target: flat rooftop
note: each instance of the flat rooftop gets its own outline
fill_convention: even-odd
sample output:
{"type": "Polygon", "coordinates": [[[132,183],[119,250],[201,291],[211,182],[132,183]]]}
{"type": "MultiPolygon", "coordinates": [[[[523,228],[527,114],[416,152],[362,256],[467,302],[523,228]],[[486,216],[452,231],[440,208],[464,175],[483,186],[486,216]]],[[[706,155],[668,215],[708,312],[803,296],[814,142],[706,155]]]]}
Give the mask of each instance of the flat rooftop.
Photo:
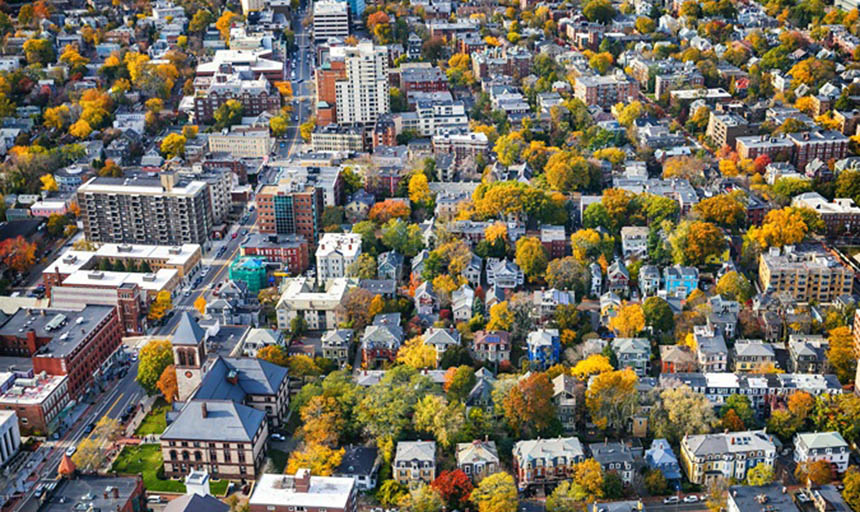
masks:
{"type": "Polygon", "coordinates": [[[290,475],[272,474],[263,474],[255,486],[254,491],[249,501],[250,505],[273,505],[310,508],[345,509],[354,486],[354,479],[350,477],[329,477],[311,476],[308,492],[297,492],[295,488],[295,477],[290,475]]]}
{"type": "MultiPolygon", "coordinates": [[[[78,478],[61,480],[47,502],[39,509],[43,512],[67,512],[71,510],[92,510],[111,511],[119,509],[124,509],[134,495],[139,483],[137,477],[119,477],[79,476],[78,478]],[[113,497],[115,492],[118,497],[113,497]],[[81,504],[84,508],[80,509],[81,504]]],[[[142,493],[142,482],[140,484],[142,493]]]]}
{"type": "Polygon", "coordinates": [[[14,384],[8,389],[0,395],[0,403],[4,404],[27,405],[41,404],[46,399],[60,386],[65,382],[68,377],[64,375],[58,376],[49,375],[44,378],[35,377],[30,379],[22,378],[15,379],[14,384]]]}
{"type": "Polygon", "coordinates": [[[0,336],[24,338],[28,331],[34,331],[36,336],[40,338],[51,338],[50,342],[39,350],[36,356],[64,357],[72,353],[89,334],[92,330],[114,312],[116,307],[89,305],[78,311],[54,309],[21,309],[6,320],[0,328],[0,336]]]}
{"type": "Polygon", "coordinates": [[[95,257],[96,253],[88,251],[68,250],[61,255],[44,269],[43,273],[51,273],[58,272],[61,274],[70,274],[77,271],[91,263],[95,257]]]}
{"type": "Polygon", "coordinates": [[[98,257],[109,258],[136,258],[150,260],[157,260],[171,266],[180,266],[184,265],[196,254],[200,254],[202,247],[198,244],[185,244],[172,246],[150,245],[118,244],[109,243],[101,245],[95,253],[98,257]]]}
{"type": "Polygon", "coordinates": [[[126,272],[114,271],[86,270],[75,271],[62,281],[62,286],[91,286],[107,288],[118,288],[125,284],[136,284],[143,290],[156,292],[165,289],[171,282],[176,280],[179,273],[175,268],[162,268],[153,273],[126,272]]]}

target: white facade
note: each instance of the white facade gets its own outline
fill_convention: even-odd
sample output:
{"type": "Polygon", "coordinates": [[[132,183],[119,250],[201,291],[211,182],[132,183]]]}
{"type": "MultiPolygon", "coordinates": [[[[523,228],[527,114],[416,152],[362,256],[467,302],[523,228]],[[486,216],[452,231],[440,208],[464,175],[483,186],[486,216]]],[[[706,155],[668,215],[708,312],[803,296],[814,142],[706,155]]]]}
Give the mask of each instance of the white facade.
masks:
{"type": "Polygon", "coordinates": [[[797,464],[822,460],[829,462],[836,472],[841,473],[846,472],[849,462],[850,448],[842,435],[835,431],[833,432],[799,433],[794,437],[794,459],[797,464]]]}
{"type": "Polygon", "coordinates": [[[261,11],[265,6],[264,0],[241,0],[241,4],[243,15],[248,16],[249,12],[256,11],[261,11]]]}
{"type": "Polygon", "coordinates": [[[313,32],[315,41],[323,41],[331,37],[338,38],[346,38],[349,34],[349,27],[348,6],[347,2],[343,2],[327,0],[314,2],[313,13],[313,32]]]}
{"type": "Polygon", "coordinates": [[[336,82],[336,106],[338,123],[374,123],[380,114],[390,113],[388,54],[385,46],[376,46],[370,42],[361,42],[355,47],[347,47],[344,51],[345,56],[346,80],[336,82]]]}
{"type": "Polygon", "coordinates": [[[361,252],[362,241],[361,235],[353,233],[325,233],[319,243],[316,253],[316,261],[318,282],[322,283],[329,279],[346,277],[346,271],[348,266],[357,260],[361,252]]]}
{"type": "Polygon", "coordinates": [[[0,410],[0,465],[4,465],[16,454],[20,447],[21,441],[17,415],[14,411],[8,410],[0,410]]]}
{"type": "Polygon", "coordinates": [[[292,319],[300,317],[304,319],[309,330],[324,330],[338,328],[337,308],[343,300],[348,288],[348,281],[344,279],[336,279],[329,281],[326,290],[319,292],[313,291],[310,280],[305,277],[287,280],[282,289],[284,290],[276,308],[278,328],[282,330],[291,329],[292,319]]]}

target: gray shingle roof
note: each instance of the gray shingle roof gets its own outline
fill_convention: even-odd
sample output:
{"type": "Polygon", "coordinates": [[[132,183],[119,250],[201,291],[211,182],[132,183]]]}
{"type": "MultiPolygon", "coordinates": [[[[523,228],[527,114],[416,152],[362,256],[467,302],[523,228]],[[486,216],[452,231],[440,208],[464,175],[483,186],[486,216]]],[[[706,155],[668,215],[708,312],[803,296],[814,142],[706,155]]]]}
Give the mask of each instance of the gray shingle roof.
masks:
{"type": "Polygon", "coordinates": [[[260,425],[267,420],[265,412],[228,400],[191,400],[186,404],[173,422],[169,425],[161,436],[162,440],[168,440],[203,439],[209,441],[232,442],[251,442],[260,425]],[[206,411],[205,418],[203,413],[204,403],[206,411]]]}
{"type": "Polygon", "coordinates": [[[173,345],[191,345],[195,346],[205,338],[205,331],[190,314],[189,312],[182,312],[176,329],[171,340],[173,345]]]}

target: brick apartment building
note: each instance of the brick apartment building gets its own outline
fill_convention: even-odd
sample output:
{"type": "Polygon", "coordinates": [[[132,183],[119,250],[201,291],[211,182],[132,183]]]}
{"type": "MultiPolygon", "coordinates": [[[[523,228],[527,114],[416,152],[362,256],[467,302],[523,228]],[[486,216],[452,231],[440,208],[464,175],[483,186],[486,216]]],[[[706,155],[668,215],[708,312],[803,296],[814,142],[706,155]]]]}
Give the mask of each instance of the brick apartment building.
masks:
{"type": "Polygon", "coordinates": [[[635,99],[638,94],[638,87],[635,81],[624,76],[613,76],[577,77],[574,83],[574,96],[582,101],[587,105],[598,105],[602,107],[610,107],[620,102],[627,103],[635,99]]]}
{"type": "Polygon", "coordinates": [[[407,99],[412,92],[439,92],[448,90],[448,80],[442,71],[436,67],[416,67],[401,67],[400,71],[399,86],[401,91],[407,99]]]}
{"type": "Polygon", "coordinates": [[[283,263],[286,269],[295,274],[303,273],[309,267],[309,248],[307,240],[302,235],[280,235],[250,234],[247,243],[243,243],[240,250],[242,256],[259,256],[265,258],[269,262],[283,263]]]}
{"type": "Polygon", "coordinates": [[[337,118],[336,101],[336,82],[346,79],[346,68],[344,59],[331,58],[316,69],[316,85],[317,103],[316,114],[318,126],[324,126],[336,122],[337,118]]]}
{"type": "Polygon", "coordinates": [[[311,185],[296,183],[282,183],[282,184],[263,187],[258,194],[256,200],[258,212],[257,223],[260,233],[271,234],[295,234],[303,236],[306,240],[313,244],[317,242],[322,225],[322,214],[324,207],[323,189],[311,185]]]}
{"type": "Polygon", "coordinates": [[[243,116],[252,117],[265,112],[277,113],[281,107],[281,96],[279,91],[273,88],[268,80],[261,76],[255,79],[251,78],[246,78],[241,74],[233,71],[232,65],[224,64],[212,78],[207,87],[197,91],[194,100],[194,108],[195,120],[200,123],[209,123],[213,118],[215,111],[223,104],[230,100],[235,100],[243,104],[243,116]]]}
{"type": "Polygon", "coordinates": [[[807,164],[816,158],[826,163],[832,159],[838,160],[847,156],[849,138],[836,131],[815,131],[788,134],[788,138],[792,141],[795,147],[793,162],[796,168],[803,173],[807,164]]]}
{"type": "Polygon", "coordinates": [[[11,410],[17,413],[20,432],[25,435],[32,435],[36,434],[47,435],[53,434],[58,428],[63,412],[69,403],[68,382],[68,377],[64,375],[35,374],[30,370],[26,372],[0,373],[0,410],[11,410]]]}

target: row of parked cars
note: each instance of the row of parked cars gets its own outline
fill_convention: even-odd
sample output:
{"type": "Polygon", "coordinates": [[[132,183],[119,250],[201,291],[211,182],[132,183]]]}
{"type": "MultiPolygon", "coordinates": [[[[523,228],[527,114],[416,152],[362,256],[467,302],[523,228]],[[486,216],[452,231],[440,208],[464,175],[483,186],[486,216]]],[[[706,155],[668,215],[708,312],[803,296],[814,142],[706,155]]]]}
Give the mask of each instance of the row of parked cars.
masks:
{"type": "Polygon", "coordinates": [[[681,502],[686,503],[695,503],[702,502],[706,501],[706,496],[702,495],[700,496],[691,494],[682,498],[675,496],[671,496],[664,499],[663,502],[665,504],[676,504],[681,502]]]}

